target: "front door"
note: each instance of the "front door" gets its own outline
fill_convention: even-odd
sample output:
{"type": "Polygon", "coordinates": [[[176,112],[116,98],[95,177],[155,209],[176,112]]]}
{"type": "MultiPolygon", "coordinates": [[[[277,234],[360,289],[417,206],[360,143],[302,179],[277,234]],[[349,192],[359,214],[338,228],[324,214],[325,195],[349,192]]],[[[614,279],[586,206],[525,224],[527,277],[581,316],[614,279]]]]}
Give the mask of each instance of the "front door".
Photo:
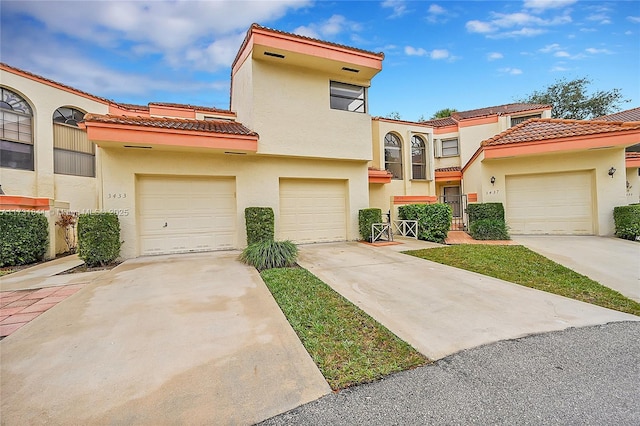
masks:
{"type": "Polygon", "coordinates": [[[444,203],[448,204],[451,208],[453,217],[457,218],[461,217],[461,199],[460,186],[449,186],[443,188],[444,203]]]}

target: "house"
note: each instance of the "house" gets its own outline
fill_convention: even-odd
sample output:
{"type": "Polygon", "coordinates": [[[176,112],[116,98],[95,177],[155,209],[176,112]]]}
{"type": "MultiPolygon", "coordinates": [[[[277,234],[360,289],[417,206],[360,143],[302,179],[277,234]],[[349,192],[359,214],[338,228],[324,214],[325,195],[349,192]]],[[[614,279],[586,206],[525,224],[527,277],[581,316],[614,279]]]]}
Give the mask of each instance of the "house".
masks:
{"type": "MultiPolygon", "coordinates": [[[[382,70],[383,54],[278,31],[255,24],[250,27],[231,67],[230,109],[155,102],[144,105],[130,105],[107,100],[6,64],[0,64],[2,131],[0,154],[0,209],[24,209],[42,211],[50,217],[51,256],[62,250],[60,232],[54,225],[56,214],[65,209],[81,212],[112,211],[120,216],[123,258],[146,255],[240,248],[245,246],[244,208],[257,205],[274,208],[277,238],[301,243],[358,240],[358,210],[376,206],[395,215],[397,205],[443,201],[451,205],[459,227],[464,227],[464,202],[503,202],[507,208],[507,220],[513,232],[610,235],[613,231],[612,208],[632,201],[626,192],[624,171],[638,173],[633,159],[625,159],[624,149],[639,141],[640,123],[551,121],[549,105],[512,104],[455,113],[452,117],[417,123],[369,116],[368,91],[374,76],[382,70]]],[[[626,187],[640,188],[636,179],[626,187]]]]}

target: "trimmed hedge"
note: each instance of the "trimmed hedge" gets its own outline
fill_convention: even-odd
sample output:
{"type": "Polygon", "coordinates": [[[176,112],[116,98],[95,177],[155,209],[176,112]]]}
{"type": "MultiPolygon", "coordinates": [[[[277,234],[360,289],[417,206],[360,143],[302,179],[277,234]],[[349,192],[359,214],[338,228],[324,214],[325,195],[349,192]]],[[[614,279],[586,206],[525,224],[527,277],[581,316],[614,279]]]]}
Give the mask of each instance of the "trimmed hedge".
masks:
{"type": "Polygon", "coordinates": [[[478,220],[487,219],[505,220],[505,216],[504,209],[502,203],[475,203],[468,205],[466,210],[468,215],[468,219],[470,224],[478,220]]]}
{"type": "Polygon", "coordinates": [[[443,243],[446,238],[451,225],[452,217],[452,211],[448,204],[412,204],[399,207],[399,217],[403,220],[418,220],[418,238],[422,240],[430,241],[439,243],[443,243]]]}
{"type": "Polygon", "coordinates": [[[274,236],[275,222],[273,209],[270,207],[249,207],[245,209],[245,219],[247,238],[247,244],[250,245],[254,243],[265,241],[274,241],[274,236]]]}
{"type": "Polygon", "coordinates": [[[48,222],[46,217],[40,213],[24,211],[6,211],[0,213],[0,267],[22,265],[32,263],[43,260],[48,246],[48,222]]]}
{"type": "Polygon", "coordinates": [[[640,204],[633,204],[631,205],[614,207],[613,213],[615,225],[615,235],[620,238],[631,240],[637,240],[640,236],[640,204]]]}
{"type": "Polygon", "coordinates": [[[373,223],[382,223],[382,214],[381,209],[377,208],[368,208],[359,210],[359,231],[362,238],[365,241],[371,242],[372,234],[371,236],[372,226],[373,223]]]}
{"type": "Polygon", "coordinates": [[[106,265],[116,260],[119,255],[122,242],[120,240],[120,226],[118,216],[114,213],[104,213],[80,214],[77,223],[78,243],[78,256],[90,267],[106,265]]]}
{"type": "Polygon", "coordinates": [[[471,223],[469,227],[469,232],[472,238],[476,240],[509,240],[510,238],[506,224],[503,220],[495,219],[480,219],[471,223]]]}

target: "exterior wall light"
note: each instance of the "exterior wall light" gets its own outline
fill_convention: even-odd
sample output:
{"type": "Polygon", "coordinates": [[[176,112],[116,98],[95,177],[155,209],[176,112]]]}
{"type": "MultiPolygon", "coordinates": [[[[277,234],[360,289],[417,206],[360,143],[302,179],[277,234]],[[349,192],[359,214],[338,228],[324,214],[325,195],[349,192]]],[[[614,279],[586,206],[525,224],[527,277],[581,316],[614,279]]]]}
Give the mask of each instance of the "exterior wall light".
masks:
{"type": "Polygon", "coordinates": [[[490,181],[492,185],[494,185],[496,180],[495,176],[491,176],[490,181]]]}
{"type": "Polygon", "coordinates": [[[608,171],[608,175],[612,178],[613,178],[616,171],[617,170],[613,167],[611,167],[608,171]]]}

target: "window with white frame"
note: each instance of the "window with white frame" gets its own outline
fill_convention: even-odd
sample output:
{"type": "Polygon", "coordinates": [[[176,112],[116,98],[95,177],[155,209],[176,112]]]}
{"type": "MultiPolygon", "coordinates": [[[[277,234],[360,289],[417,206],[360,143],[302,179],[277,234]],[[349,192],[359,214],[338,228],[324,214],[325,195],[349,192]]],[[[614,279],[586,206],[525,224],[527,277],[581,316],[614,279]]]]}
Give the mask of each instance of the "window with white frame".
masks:
{"type": "Polygon", "coordinates": [[[27,102],[21,96],[7,88],[0,87],[0,118],[1,122],[0,133],[0,167],[27,170],[34,170],[34,146],[32,126],[33,111],[27,102]]]}
{"type": "Polygon", "coordinates": [[[423,138],[417,135],[413,135],[411,139],[411,150],[412,172],[412,179],[419,179],[423,180],[426,179],[426,158],[425,153],[426,151],[425,142],[423,138]]]}
{"type": "Polygon", "coordinates": [[[392,174],[392,179],[402,179],[403,175],[402,170],[402,146],[400,138],[396,135],[392,133],[388,133],[384,138],[385,150],[384,148],[385,156],[385,169],[392,174]]]}
{"type": "Polygon", "coordinates": [[[86,132],[78,128],[78,122],[83,120],[84,112],[71,107],[60,107],[53,113],[54,147],[54,173],[59,174],[90,177],[95,177],[95,145],[88,140],[86,132]]]}
{"type": "Polygon", "coordinates": [[[457,137],[452,139],[443,139],[441,142],[441,155],[444,157],[451,156],[455,156],[459,155],[459,146],[457,137]]]}
{"type": "Polygon", "coordinates": [[[335,109],[362,113],[366,113],[366,88],[364,87],[340,82],[330,81],[330,108],[335,109]]]}

